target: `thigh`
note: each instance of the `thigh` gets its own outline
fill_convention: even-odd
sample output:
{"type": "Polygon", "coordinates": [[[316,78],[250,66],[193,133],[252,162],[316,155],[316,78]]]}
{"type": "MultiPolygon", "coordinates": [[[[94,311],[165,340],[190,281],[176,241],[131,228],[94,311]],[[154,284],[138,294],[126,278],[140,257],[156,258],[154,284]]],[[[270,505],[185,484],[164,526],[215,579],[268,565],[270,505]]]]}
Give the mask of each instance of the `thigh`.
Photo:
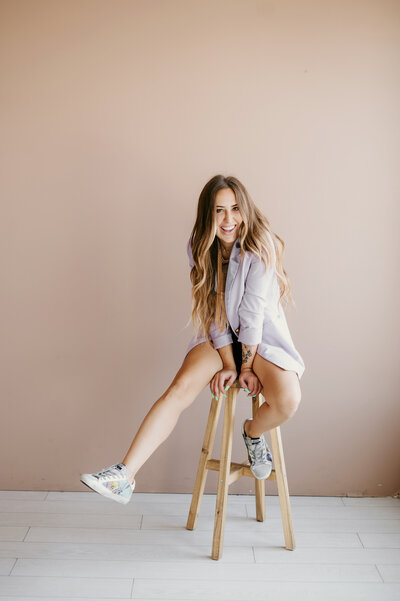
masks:
{"type": "Polygon", "coordinates": [[[295,408],[301,400],[301,391],[298,377],[296,372],[292,370],[286,370],[267,360],[256,352],[253,362],[253,370],[260,381],[263,388],[261,392],[268,405],[274,406],[280,410],[285,410],[291,408],[295,408]]]}
{"type": "Polygon", "coordinates": [[[167,392],[172,388],[179,392],[183,393],[186,399],[194,400],[203,389],[209,384],[215,373],[223,368],[223,362],[218,352],[209,342],[205,341],[197,345],[187,353],[167,392]]]}

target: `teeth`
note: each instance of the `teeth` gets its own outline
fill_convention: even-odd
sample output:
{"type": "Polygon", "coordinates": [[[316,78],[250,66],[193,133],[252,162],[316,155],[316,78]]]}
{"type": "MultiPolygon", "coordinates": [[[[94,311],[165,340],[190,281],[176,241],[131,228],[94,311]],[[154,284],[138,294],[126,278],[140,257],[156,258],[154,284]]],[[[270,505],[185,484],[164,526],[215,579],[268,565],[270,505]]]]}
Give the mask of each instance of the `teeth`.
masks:
{"type": "Polygon", "coordinates": [[[233,230],[235,226],[230,227],[232,228],[226,228],[222,227],[223,230],[226,231],[231,231],[233,230]]]}

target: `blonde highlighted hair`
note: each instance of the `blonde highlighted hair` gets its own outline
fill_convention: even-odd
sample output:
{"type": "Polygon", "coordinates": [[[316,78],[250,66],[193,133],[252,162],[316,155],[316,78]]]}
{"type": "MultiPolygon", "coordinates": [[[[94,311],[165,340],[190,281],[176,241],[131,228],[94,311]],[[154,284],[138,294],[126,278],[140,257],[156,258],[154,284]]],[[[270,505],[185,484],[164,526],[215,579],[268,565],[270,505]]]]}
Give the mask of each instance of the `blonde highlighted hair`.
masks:
{"type": "Polygon", "coordinates": [[[196,220],[189,239],[194,265],[190,273],[192,286],[191,297],[191,316],[187,325],[192,322],[196,336],[205,336],[210,341],[210,328],[216,311],[216,323],[221,327],[227,323],[223,293],[218,285],[218,294],[215,290],[215,278],[218,273],[218,284],[221,281],[221,255],[220,242],[216,234],[217,228],[215,207],[217,194],[220,190],[229,188],[234,192],[242,219],[236,241],[240,241],[240,261],[242,261],[246,251],[253,253],[264,262],[266,270],[271,263],[275,271],[280,290],[279,300],[295,304],[291,292],[290,281],[282,264],[282,260],[285,244],[281,238],[271,230],[270,223],[253,201],[245,187],[236,177],[217,174],[206,183],[199,196],[196,220]],[[268,233],[271,237],[274,247],[272,248],[268,233]],[[219,292],[220,303],[216,301],[219,292]],[[276,261],[272,260],[275,254],[276,261]]]}

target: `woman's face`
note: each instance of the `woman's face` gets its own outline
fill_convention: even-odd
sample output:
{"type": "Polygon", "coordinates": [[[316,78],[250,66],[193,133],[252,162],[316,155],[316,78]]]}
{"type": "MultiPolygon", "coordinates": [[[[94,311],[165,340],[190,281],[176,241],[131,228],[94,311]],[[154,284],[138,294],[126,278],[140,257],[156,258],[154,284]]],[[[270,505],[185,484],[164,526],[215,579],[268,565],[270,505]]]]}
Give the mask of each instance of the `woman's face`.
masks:
{"type": "Polygon", "coordinates": [[[239,227],[243,220],[236,199],[234,192],[229,188],[218,191],[215,202],[215,220],[217,228],[216,231],[216,235],[221,241],[225,247],[229,247],[237,239],[239,227]]]}

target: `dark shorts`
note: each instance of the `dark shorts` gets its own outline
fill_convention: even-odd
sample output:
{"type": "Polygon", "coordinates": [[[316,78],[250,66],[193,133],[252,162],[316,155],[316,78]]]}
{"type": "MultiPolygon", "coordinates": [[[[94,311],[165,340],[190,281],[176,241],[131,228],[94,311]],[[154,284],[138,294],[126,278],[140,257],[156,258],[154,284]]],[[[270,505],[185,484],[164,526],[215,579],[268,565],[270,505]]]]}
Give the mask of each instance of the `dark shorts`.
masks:
{"type": "Polygon", "coordinates": [[[233,354],[236,366],[237,374],[239,375],[241,370],[242,360],[242,346],[240,342],[239,343],[238,338],[236,334],[230,326],[229,329],[233,339],[232,346],[233,354]]]}

